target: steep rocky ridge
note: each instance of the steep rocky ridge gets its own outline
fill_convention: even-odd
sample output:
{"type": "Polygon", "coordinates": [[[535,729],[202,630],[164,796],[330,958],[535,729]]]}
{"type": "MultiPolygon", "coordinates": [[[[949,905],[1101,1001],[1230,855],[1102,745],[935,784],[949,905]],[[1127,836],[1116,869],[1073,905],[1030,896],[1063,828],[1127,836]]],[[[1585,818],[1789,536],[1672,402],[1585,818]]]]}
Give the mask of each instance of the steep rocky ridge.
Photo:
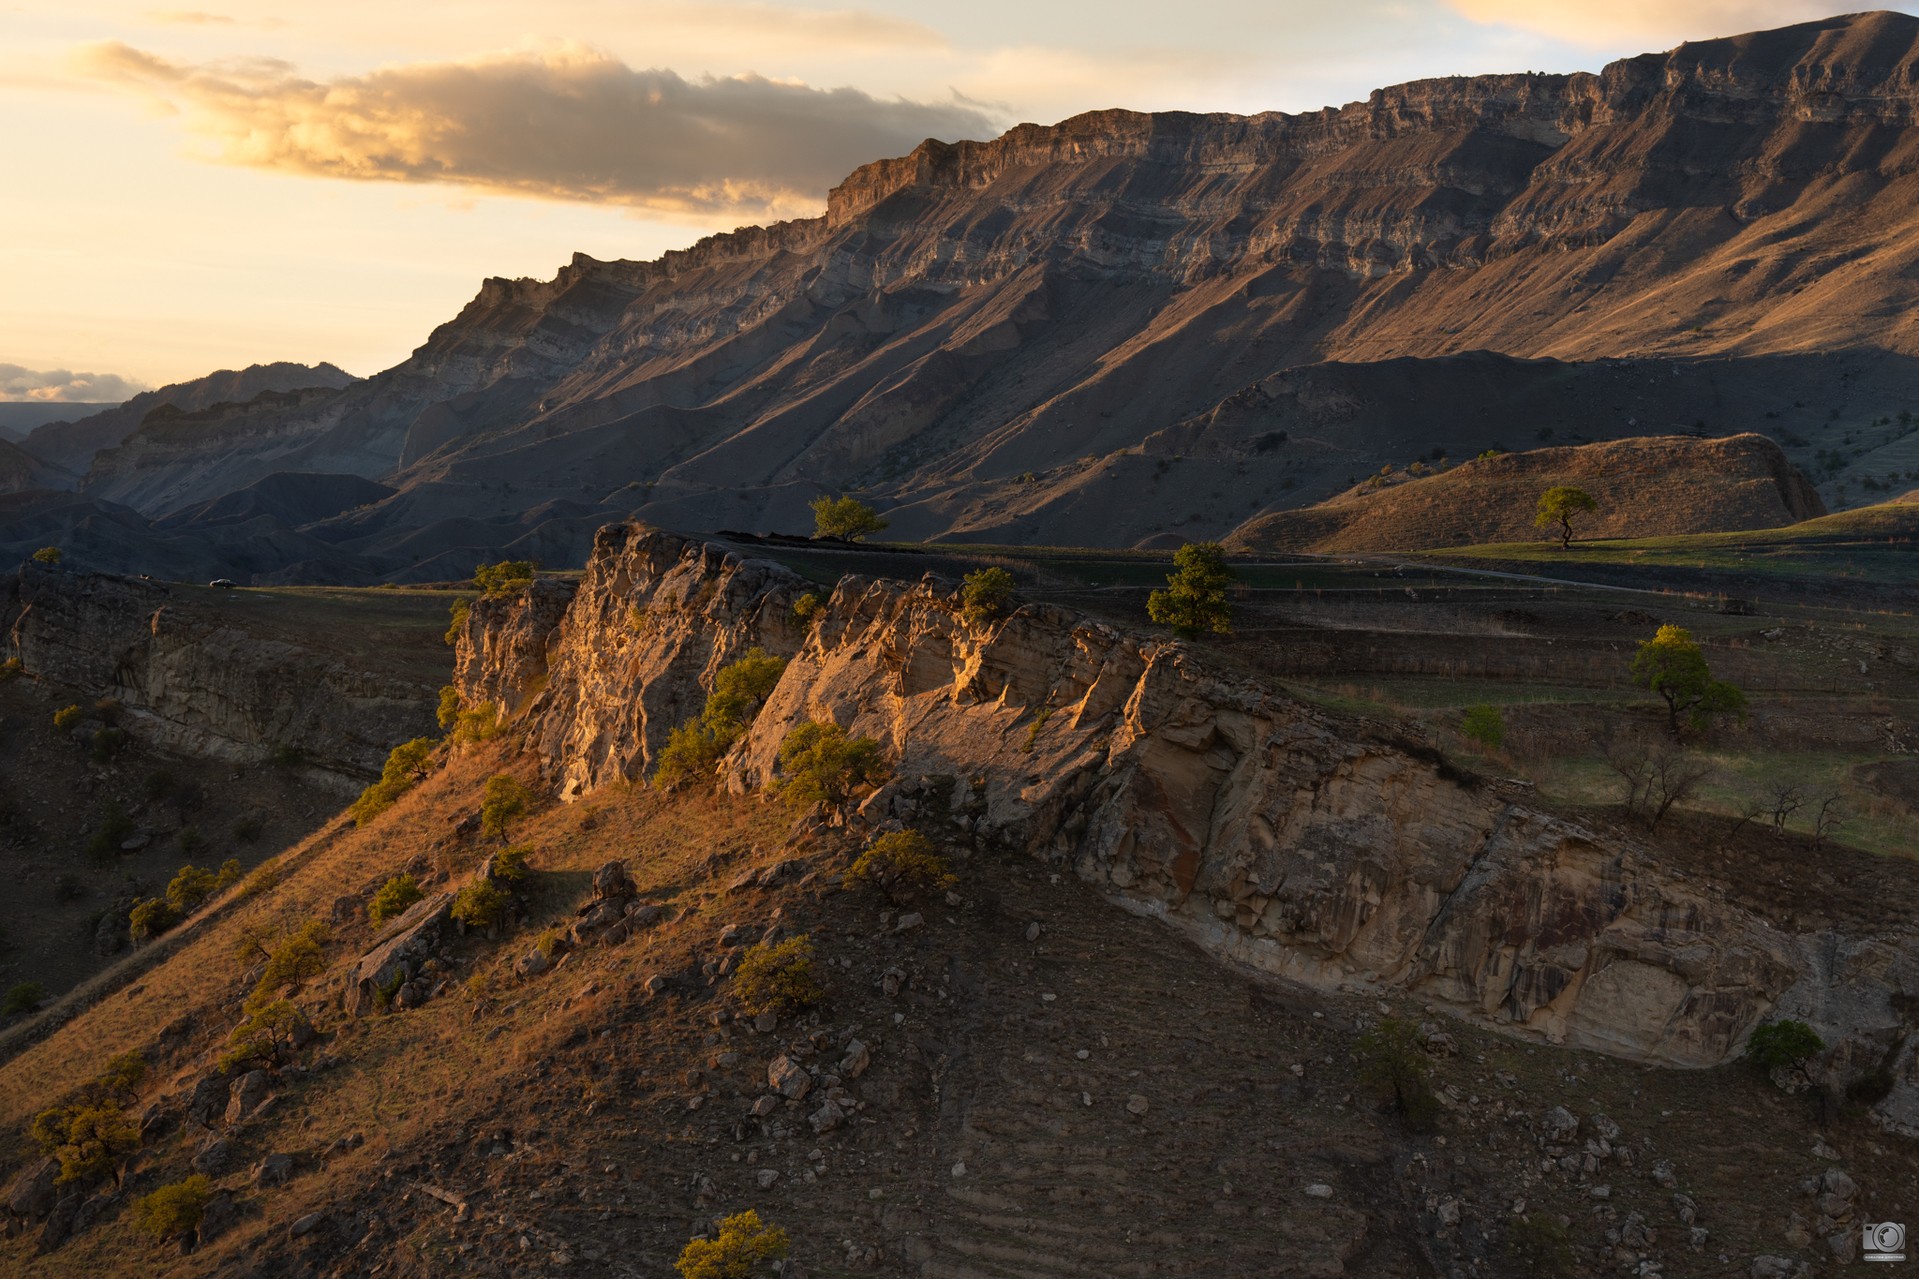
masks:
{"type": "MultiPolygon", "coordinates": [[[[352,778],[375,775],[393,744],[432,731],[432,701],[438,680],[414,670],[409,651],[419,640],[374,625],[359,631],[343,608],[324,629],[277,616],[255,597],[27,563],[0,587],[0,627],[6,656],[20,658],[27,673],[87,700],[110,697],[120,702],[128,727],[163,748],[195,756],[258,762],[287,747],[307,763],[352,778]]],[[[445,609],[437,603],[425,610],[429,621],[445,609]]]]}
{"type": "MultiPolygon", "coordinates": [[[[1593,75],[1477,77],[1409,83],[1335,111],[1247,117],[1100,112],[982,142],[937,144],[862,168],[834,191],[825,217],[741,230],[648,263],[575,260],[551,281],[494,281],[403,364],[291,414],[274,407],[181,447],[132,443],[96,468],[87,489],[152,515],[215,498],[275,471],[307,470],[377,477],[400,491],[369,510],[304,530],[372,574],[403,576],[424,557],[484,558],[526,538],[583,552],[579,527],[537,514],[552,503],[686,528],[803,527],[809,497],[858,486],[909,536],[1128,545],[1144,533],[1109,528],[1101,511],[1154,509],[1189,534],[1223,535],[1250,517],[1330,497],[1380,465],[1443,449],[1457,458],[1558,422],[1575,442],[1700,428],[1713,435],[1767,428],[1801,465],[1844,442],[1826,488],[1912,466],[1880,421],[1909,407],[1919,240],[1914,109],[1919,20],[1881,12],[1838,18],[1627,59],[1593,75]],[[1290,371],[1348,388],[1354,411],[1306,414],[1320,426],[1305,448],[1267,460],[1190,457],[1168,440],[1290,371]],[[1470,363],[1481,353],[1560,362],[1559,395],[1540,391],[1538,370],[1470,363]],[[1641,363],[1648,413],[1621,398],[1620,356],[1641,363]]],[[[1306,407],[1281,395],[1255,437],[1272,433],[1306,407]]]]}
{"type": "Polygon", "coordinates": [[[1673,869],[1671,851],[1625,831],[1566,819],[1530,806],[1519,792],[1460,773],[1426,750],[1216,671],[1187,646],[1144,638],[1054,607],[1029,605],[986,627],[963,622],[951,583],[843,579],[814,625],[802,632],[790,609],[806,585],[784,568],[630,525],[604,530],[576,594],[548,585],[520,600],[480,602],[459,644],[458,680],[467,698],[501,706],[564,799],[646,772],[671,727],[696,713],[717,667],[755,643],[790,659],[777,689],[723,767],[729,786],[751,790],[773,779],[779,742],[801,720],[827,717],[885,744],[895,779],[864,804],[866,819],[956,820],[976,838],[1067,865],[1121,907],[1166,921],[1221,956],[1314,987],[1404,991],[1500,1029],[1650,1062],[1704,1067],[1727,1059],[1761,1017],[1802,1016],[1838,1047],[1832,1065],[1842,1078],[1892,1062],[1897,1082],[1875,1112],[1888,1127],[1919,1133],[1919,1039],[1908,1012],[1919,989],[1919,943],[1896,910],[1810,931],[1782,928],[1750,902],[1673,869]]]}

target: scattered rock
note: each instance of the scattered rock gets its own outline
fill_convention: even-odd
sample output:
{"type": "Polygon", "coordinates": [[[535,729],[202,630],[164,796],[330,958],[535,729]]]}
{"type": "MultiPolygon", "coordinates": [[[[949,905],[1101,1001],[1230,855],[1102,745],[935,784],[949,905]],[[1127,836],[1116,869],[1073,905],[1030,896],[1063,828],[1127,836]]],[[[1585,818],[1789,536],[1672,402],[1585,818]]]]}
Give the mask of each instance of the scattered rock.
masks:
{"type": "Polygon", "coordinates": [[[1333,1187],[1324,1183],[1315,1183],[1305,1186],[1303,1193],[1309,1197],[1320,1199],[1331,1199],[1335,1193],[1333,1187]]]}
{"type": "Polygon", "coordinates": [[[1141,1095],[1135,1094],[1130,1096],[1126,1104],[1126,1111],[1136,1116],[1143,1116],[1149,1111],[1149,1103],[1147,1098],[1141,1095]]]}
{"type": "Polygon", "coordinates": [[[541,975],[551,968],[551,961],[542,951],[536,948],[521,957],[515,964],[515,972],[523,978],[541,975]]]}
{"type": "Polygon", "coordinates": [[[217,1176],[224,1171],[232,1154],[232,1144],[224,1138],[216,1137],[203,1144],[193,1157],[191,1165],[196,1172],[211,1176],[217,1176]]]}
{"type": "Polygon", "coordinates": [[[596,901],[617,900],[621,901],[637,896],[638,889],[622,861],[614,860],[606,863],[595,872],[593,879],[593,896],[596,901]]]}
{"type": "Polygon", "coordinates": [[[861,1041],[856,1039],[847,1043],[839,1068],[839,1074],[844,1078],[857,1079],[869,1068],[871,1061],[870,1049],[861,1041]]]}
{"type": "Polygon", "coordinates": [[[753,1026],[757,1033],[771,1033],[778,1028],[778,1015],[770,1011],[758,1014],[754,1019],[753,1026]]]}
{"type": "Polygon", "coordinates": [[[909,912],[901,915],[895,925],[895,932],[904,932],[914,930],[924,926],[924,915],[919,912],[909,912]]]}
{"type": "Polygon", "coordinates": [[[326,1213],[322,1211],[313,1211],[296,1218],[289,1227],[289,1234],[296,1238],[305,1236],[320,1228],[326,1222],[326,1213]]]}
{"type": "Polygon", "coordinates": [[[770,1168],[758,1170],[755,1176],[756,1183],[761,1190],[770,1189],[778,1180],[780,1175],[778,1171],[770,1168]]]}
{"type": "Polygon", "coordinates": [[[815,1134],[824,1134],[837,1128],[847,1118],[845,1113],[833,1100],[827,1100],[808,1120],[815,1134]]]}
{"type": "Polygon", "coordinates": [[[883,993],[889,997],[897,997],[906,983],[907,975],[905,971],[897,967],[889,967],[882,975],[881,984],[883,993]]]}
{"type": "Polygon", "coordinates": [[[768,1094],[757,1098],[750,1110],[751,1115],[758,1118],[764,1118],[770,1116],[777,1110],[779,1103],[779,1096],[768,1094]]]}
{"type": "Polygon", "coordinates": [[[1563,1106],[1556,1106],[1546,1111],[1542,1119],[1549,1141],[1557,1143],[1569,1142],[1576,1136],[1579,1126],[1579,1118],[1563,1106]]]}
{"type": "Polygon", "coordinates": [[[782,1096],[794,1100],[802,1100],[813,1087],[813,1080],[802,1065],[791,1057],[781,1056],[774,1059],[768,1066],[768,1082],[770,1087],[782,1096]]]}
{"type": "Polygon", "coordinates": [[[1027,926],[1024,933],[1025,940],[1029,942],[1037,941],[1042,934],[1042,925],[1037,921],[1032,921],[1027,926]]]}

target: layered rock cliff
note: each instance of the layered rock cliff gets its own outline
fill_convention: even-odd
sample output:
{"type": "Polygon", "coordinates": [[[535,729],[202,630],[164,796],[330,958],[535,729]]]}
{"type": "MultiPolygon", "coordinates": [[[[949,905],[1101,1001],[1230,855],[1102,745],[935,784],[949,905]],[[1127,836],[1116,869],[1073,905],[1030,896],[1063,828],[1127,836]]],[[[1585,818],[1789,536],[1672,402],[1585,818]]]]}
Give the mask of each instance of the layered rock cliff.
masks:
{"type": "MultiPolygon", "coordinates": [[[[1526,444],[1543,425],[1574,443],[1649,434],[1769,431],[1799,466],[1844,452],[1822,477],[1829,489],[1910,468],[1887,423],[1906,407],[1919,341],[1914,315],[1919,20],[1879,12],[1689,45],[1574,76],[1507,75],[1420,81],[1319,113],[1239,116],[1107,111],[874,162],[835,188],[823,217],[739,230],[646,263],[577,258],[550,281],[494,280],[402,364],[290,414],[275,405],[204,431],[131,442],[97,467],[88,491],[153,515],[213,499],[279,470],[360,474],[399,490],[380,504],[300,530],[361,573],[454,575],[438,558],[581,550],[577,518],[638,517],[679,528],[805,528],[808,498],[856,487],[890,510],[902,536],[1129,545],[1142,535],[1101,513],[1150,508],[1187,533],[1220,537],[1253,518],[1330,497],[1386,463],[1526,444]],[[1281,396],[1239,416],[1233,447],[1279,434],[1290,444],[1269,454],[1195,458],[1168,443],[1188,425],[1293,372],[1341,388],[1338,410],[1281,396]]],[[[317,558],[306,545],[261,571],[317,558]]]]}
{"type": "Polygon", "coordinates": [[[19,658],[27,675],[70,690],[77,700],[115,699],[128,728],[164,748],[201,756],[258,762],[290,748],[302,762],[350,778],[375,775],[393,744],[433,731],[434,684],[394,671],[375,654],[357,653],[353,635],[310,633],[302,643],[297,627],[285,630],[208,605],[204,589],[27,564],[10,580],[0,583],[0,655],[19,658]]]}
{"type": "Polygon", "coordinates": [[[1505,1030],[1640,1060],[1698,1067],[1725,1061],[1765,1016],[1801,1016],[1836,1046],[1830,1068],[1844,1080],[1891,1062],[1897,1083],[1875,1112],[1887,1126],[1919,1134],[1919,1037],[1909,1013],[1919,995],[1919,936],[1892,912],[1879,924],[1782,929],[1748,899],[1676,869],[1656,843],[1538,809],[1518,791],[1462,773],[1432,752],[1214,670],[1190,647],[1130,633],[1050,606],[1025,606],[985,626],[962,619],[953,583],[843,579],[809,627],[791,609],[808,584],[781,567],[632,525],[603,530],[576,594],[557,586],[474,606],[459,647],[458,680],[468,699],[498,705],[564,799],[646,773],[672,726],[697,714],[717,668],[754,644],[789,659],[780,683],[721,769],[728,786],[752,790],[774,779],[783,736],[806,719],[829,719],[884,744],[893,779],[861,805],[861,820],[949,823],[975,840],[1044,858],[1099,886],[1117,906],[1166,921],[1220,957],[1315,987],[1398,989],[1505,1030]]]}

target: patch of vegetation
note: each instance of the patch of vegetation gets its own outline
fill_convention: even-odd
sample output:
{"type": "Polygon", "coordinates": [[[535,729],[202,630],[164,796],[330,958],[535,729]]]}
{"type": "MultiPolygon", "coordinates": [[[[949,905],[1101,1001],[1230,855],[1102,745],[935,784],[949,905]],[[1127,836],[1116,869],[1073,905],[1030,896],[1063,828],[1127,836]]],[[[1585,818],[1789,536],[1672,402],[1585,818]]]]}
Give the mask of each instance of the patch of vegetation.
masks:
{"type": "Polygon", "coordinates": [[[428,773],[437,744],[432,738],[417,738],[395,747],[385,762],[380,780],[367,787],[348,810],[357,826],[363,826],[388,809],[428,773]]]}
{"type": "Polygon", "coordinates": [[[24,666],[22,661],[18,656],[7,658],[0,662],[0,683],[4,683],[24,675],[24,666]]]}
{"type": "Polygon", "coordinates": [[[873,507],[850,496],[834,499],[822,495],[809,504],[815,520],[814,537],[850,541],[859,541],[886,528],[888,524],[873,507]]]}
{"type": "Polygon", "coordinates": [[[829,721],[810,721],[793,729],[782,742],[778,757],[783,775],[775,785],[780,795],[801,808],[821,803],[836,808],[845,804],[857,790],[879,784],[887,770],[876,738],[850,736],[845,729],[829,721]]]}
{"type": "Polygon", "coordinates": [[[533,850],[532,844],[520,844],[503,849],[494,856],[491,878],[512,883],[523,882],[529,873],[529,860],[533,850]]]}
{"type": "Polygon", "coordinates": [[[270,1069],[291,1056],[297,1035],[309,1025],[303,1013],[289,999],[261,997],[257,994],[246,1003],[246,1017],[230,1034],[228,1048],[218,1060],[219,1069],[230,1072],[256,1066],[270,1069]]]}
{"type": "Polygon", "coordinates": [[[58,731],[65,732],[70,731],[82,721],[84,713],[81,707],[76,704],[70,704],[55,711],[52,717],[53,727],[58,731]]]}
{"type": "Polygon", "coordinates": [[[784,672],[786,661],[755,646],[718,672],[699,721],[687,721],[671,731],[653,776],[655,785],[671,785],[682,780],[709,777],[718,761],[745,732],[784,672]]]}
{"type": "Polygon", "coordinates": [[[908,830],[887,833],[872,841],[856,860],[845,877],[848,885],[876,887],[898,904],[949,890],[958,882],[948,863],[924,834],[908,830]]]}
{"type": "Polygon", "coordinates": [[[1670,729],[1676,738],[1680,732],[1680,716],[1685,715],[1694,729],[1703,729],[1714,714],[1734,714],[1743,717],[1748,706],[1744,693],[1729,682],[1713,679],[1703,651],[1688,629],[1674,625],[1661,625],[1653,639],[1640,643],[1630,669],[1634,684],[1657,693],[1667,703],[1670,729]]]}
{"type": "Polygon", "coordinates": [[[1175,571],[1168,576],[1166,589],[1153,591],[1147,601],[1147,613],[1153,622],[1171,626],[1177,635],[1189,639],[1202,633],[1231,634],[1231,609],[1226,592],[1234,579],[1218,542],[1189,543],[1179,548],[1174,557],[1175,571]]]}
{"type": "Polygon", "coordinates": [[[818,594],[811,592],[805,592],[794,602],[792,613],[795,623],[803,629],[811,628],[824,606],[824,602],[818,594]]]}
{"type": "Polygon", "coordinates": [[[764,1013],[787,1014],[813,1007],[824,999],[825,993],[815,973],[813,944],[809,936],[802,934],[771,945],[760,943],[745,953],[734,975],[732,993],[748,1016],[757,1016],[764,1013]]]}
{"type": "Polygon", "coordinates": [[[1461,717],[1460,732],[1465,739],[1489,751],[1498,750],[1504,741],[1506,730],[1504,716],[1498,708],[1490,705],[1481,704],[1468,707],[1461,717]]]}
{"type": "Polygon", "coordinates": [[[457,686],[450,684],[441,687],[439,691],[436,718],[438,724],[444,730],[451,730],[458,719],[462,708],[462,698],[457,686]]]}
{"type": "Polygon", "coordinates": [[[0,1018],[9,1018],[35,1012],[45,1000],[46,992],[42,983],[30,980],[16,983],[6,990],[4,998],[0,998],[0,1018]]]}
{"type": "Polygon", "coordinates": [[[62,549],[56,546],[46,546],[36,550],[31,557],[34,562],[44,565],[53,566],[59,565],[63,561],[64,555],[62,549]]]}
{"type": "Polygon", "coordinates": [[[136,1228],[160,1241],[186,1235],[197,1230],[213,1193],[212,1183],[206,1175],[195,1174],[180,1182],[164,1185],[135,1201],[134,1220],[136,1228]]]}
{"type": "Polygon", "coordinates": [[[1804,1086],[1812,1085],[1810,1064],[1826,1047],[1821,1037],[1805,1022],[1791,1019],[1780,1019],[1755,1027],[1748,1040],[1744,1059],[1770,1078],[1782,1074],[1804,1086]]]}
{"type": "Polygon", "coordinates": [[[239,881],[243,872],[237,859],[228,859],[218,870],[185,865],[180,868],[165,890],[166,900],[180,917],[190,913],[216,893],[239,881]]]}
{"type": "Polygon", "coordinates": [[[1011,574],[1002,568],[988,567],[968,574],[964,577],[961,592],[963,620],[969,625],[980,626],[992,621],[1006,611],[1013,598],[1016,584],[1011,574]]]}
{"type": "Polygon", "coordinates": [[[480,878],[460,889],[451,906],[452,917],[471,929],[483,930],[504,923],[511,905],[511,895],[491,878],[480,878]]]}
{"type": "Polygon", "coordinates": [[[756,1211],[750,1209],[722,1219],[715,1239],[693,1239],[686,1244],[675,1265],[683,1279],[748,1279],[772,1273],[773,1263],[786,1257],[790,1249],[789,1237],[782,1228],[762,1222],[756,1211]]]}
{"type": "Polygon", "coordinates": [[[376,928],[383,926],[388,920],[397,918],[425,896],[414,875],[403,873],[385,881],[371,899],[368,909],[370,922],[376,928]]]}
{"type": "Polygon", "coordinates": [[[138,899],[129,914],[130,934],[135,941],[149,940],[160,935],[178,923],[181,917],[179,911],[166,898],[138,899]]]}
{"type": "Polygon", "coordinates": [[[529,560],[505,560],[476,569],[473,580],[476,587],[480,589],[484,598],[499,598],[519,594],[533,583],[538,567],[536,562],[529,560]]]}
{"type": "Polygon", "coordinates": [[[474,706],[459,710],[452,723],[450,736],[456,743],[471,744],[489,740],[497,736],[505,729],[497,705],[492,702],[481,702],[474,706]]]}
{"type": "Polygon", "coordinates": [[[525,814],[531,807],[534,797],[531,791],[515,778],[504,774],[496,774],[486,780],[480,813],[482,833],[488,837],[505,840],[510,823],[525,814]]]}
{"type": "Polygon", "coordinates": [[[1411,1131],[1428,1132],[1435,1126],[1440,1108],[1431,1081],[1431,1063],[1425,1053],[1416,1026],[1402,1019],[1387,1017],[1360,1036],[1356,1043],[1360,1083],[1382,1095],[1411,1131]]]}
{"type": "Polygon", "coordinates": [[[29,1124],[28,1137],[44,1156],[56,1159],[60,1168],[57,1185],[87,1184],[109,1174],[120,1161],[139,1147],[139,1129],[125,1113],[148,1069],[144,1056],[136,1051],[114,1056],[102,1073],[77,1089],[72,1101],[41,1111],[29,1124]]]}
{"type": "Polygon", "coordinates": [[[121,853],[123,845],[134,837],[137,829],[131,818],[117,801],[109,799],[102,805],[100,821],[88,845],[88,854],[96,860],[111,860],[121,853]]]}
{"type": "Polygon", "coordinates": [[[449,609],[449,623],[443,637],[445,644],[450,647],[455,646],[464,630],[471,611],[472,601],[464,597],[454,600],[449,609]]]}

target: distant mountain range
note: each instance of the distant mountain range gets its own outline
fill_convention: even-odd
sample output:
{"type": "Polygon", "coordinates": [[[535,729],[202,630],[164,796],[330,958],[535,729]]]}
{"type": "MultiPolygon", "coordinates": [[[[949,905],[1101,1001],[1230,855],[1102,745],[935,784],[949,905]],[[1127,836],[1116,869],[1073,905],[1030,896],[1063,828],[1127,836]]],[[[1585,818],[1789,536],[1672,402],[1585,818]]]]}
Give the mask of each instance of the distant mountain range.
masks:
{"type": "Polygon", "coordinates": [[[1835,507],[1871,501],[1919,475],[1919,20],[1871,12],[1616,61],[1597,75],[1504,75],[1413,82],[1337,110],[1251,116],[1102,112],[867,164],[832,192],[826,215],[713,237],[653,262],[575,260],[550,281],[495,279],[402,364],[360,382],[340,375],[168,408],[29,438],[26,451],[72,481],[10,495],[0,507],[0,553],[51,538],[104,567],[173,564],[263,581],[453,578],[500,554],[579,564],[597,525],[630,515],[674,528],[807,530],[810,498],[850,490],[887,512],[894,534],[917,538],[1125,545],[1156,539],[1253,535],[1278,513],[1334,497],[1387,466],[1648,435],[1769,435],[1835,507]]]}

